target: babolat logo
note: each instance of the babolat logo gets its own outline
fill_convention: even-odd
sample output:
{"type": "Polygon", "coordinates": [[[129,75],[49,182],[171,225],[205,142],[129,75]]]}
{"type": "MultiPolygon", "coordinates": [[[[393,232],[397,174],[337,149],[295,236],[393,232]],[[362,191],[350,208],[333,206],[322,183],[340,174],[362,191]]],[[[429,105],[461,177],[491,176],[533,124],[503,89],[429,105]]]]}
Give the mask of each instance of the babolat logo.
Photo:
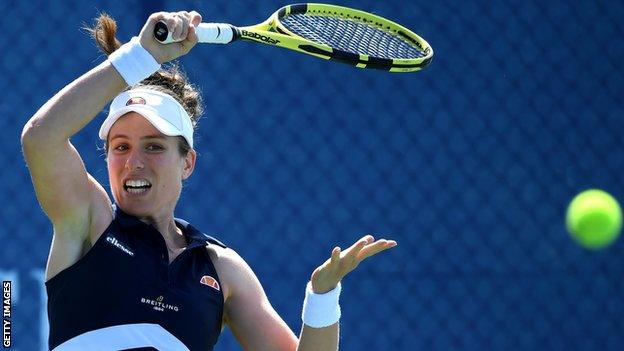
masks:
{"type": "Polygon", "coordinates": [[[263,35],[253,32],[249,32],[245,30],[241,31],[242,36],[257,39],[269,44],[274,44],[272,45],[279,43],[280,41],[267,36],[263,35]]]}
{"type": "Polygon", "coordinates": [[[160,311],[169,310],[177,312],[179,311],[179,307],[178,306],[169,304],[164,302],[164,298],[163,296],[159,296],[154,300],[146,298],[141,298],[141,303],[146,304],[152,306],[153,310],[160,311]]]}
{"type": "Polygon", "coordinates": [[[110,236],[106,236],[106,241],[122,251],[127,254],[133,257],[134,256],[134,252],[133,252],[122,243],[118,241],[115,237],[110,236]]]}

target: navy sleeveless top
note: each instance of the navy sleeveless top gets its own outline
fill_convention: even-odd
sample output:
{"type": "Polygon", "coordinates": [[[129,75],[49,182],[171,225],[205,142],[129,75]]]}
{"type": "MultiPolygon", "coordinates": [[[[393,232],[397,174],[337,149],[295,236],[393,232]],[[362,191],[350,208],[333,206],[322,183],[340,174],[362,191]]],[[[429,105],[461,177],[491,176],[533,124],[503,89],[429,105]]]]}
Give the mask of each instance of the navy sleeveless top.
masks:
{"type": "Polygon", "coordinates": [[[155,228],[123,212],[114,205],[114,219],[90,250],[77,262],[46,282],[48,299],[49,337],[49,348],[56,351],[79,350],[198,350],[212,350],[220,333],[224,300],[216,270],[206,250],[207,245],[226,246],[217,240],[199,231],[183,220],[174,219],[186,238],[188,246],[169,264],[166,244],[162,236],[155,228]]]}

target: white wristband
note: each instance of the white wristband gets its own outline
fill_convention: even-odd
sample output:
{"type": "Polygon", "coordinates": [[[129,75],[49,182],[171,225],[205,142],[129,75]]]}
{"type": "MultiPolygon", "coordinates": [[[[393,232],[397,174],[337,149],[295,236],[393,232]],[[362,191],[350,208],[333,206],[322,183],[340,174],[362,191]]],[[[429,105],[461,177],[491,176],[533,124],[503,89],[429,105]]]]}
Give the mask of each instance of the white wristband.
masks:
{"type": "Polygon", "coordinates": [[[123,45],[111,54],[108,59],[111,63],[124,79],[129,86],[133,86],[154,73],[160,68],[160,65],[149,52],[140,45],[139,37],[133,37],[129,42],[123,45]]]}
{"type": "Polygon", "coordinates": [[[341,311],[339,303],[339,297],[341,290],[341,286],[340,281],[334,289],[322,294],[317,294],[313,292],[311,282],[308,282],[306,289],[306,293],[303,306],[302,316],[302,320],[304,324],[314,328],[320,328],[332,325],[338,322],[341,315],[341,311]]]}

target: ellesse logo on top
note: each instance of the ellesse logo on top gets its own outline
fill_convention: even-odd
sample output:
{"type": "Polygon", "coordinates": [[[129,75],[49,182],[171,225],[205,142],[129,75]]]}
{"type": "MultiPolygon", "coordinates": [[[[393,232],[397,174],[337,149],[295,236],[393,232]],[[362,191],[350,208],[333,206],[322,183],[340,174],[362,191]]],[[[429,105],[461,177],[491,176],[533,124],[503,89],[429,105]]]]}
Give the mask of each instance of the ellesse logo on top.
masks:
{"type": "Polygon", "coordinates": [[[146,103],[145,99],[141,97],[132,97],[127,101],[126,106],[134,104],[140,104],[145,105],[146,103]]]}
{"type": "Polygon", "coordinates": [[[220,291],[220,287],[218,282],[217,282],[215,278],[211,277],[212,276],[205,275],[200,279],[200,283],[211,287],[217,290],[218,291],[220,291]]]}
{"type": "Polygon", "coordinates": [[[121,242],[114,237],[110,235],[106,237],[106,241],[126,254],[132,257],[134,257],[134,253],[126,244],[121,242]]]}

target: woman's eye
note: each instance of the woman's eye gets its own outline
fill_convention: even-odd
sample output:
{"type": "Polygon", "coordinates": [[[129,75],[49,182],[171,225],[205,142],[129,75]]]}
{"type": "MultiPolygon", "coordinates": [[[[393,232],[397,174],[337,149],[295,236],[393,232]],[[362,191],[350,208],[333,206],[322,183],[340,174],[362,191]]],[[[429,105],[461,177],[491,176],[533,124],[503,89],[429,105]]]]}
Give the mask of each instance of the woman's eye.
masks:
{"type": "Polygon", "coordinates": [[[117,146],[113,149],[119,151],[124,151],[128,149],[127,145],[123,144],[121,144],[117,146]]]}
{"type": "Polygon", "coordinates": [[[156,144],[151,144],[147,146],[147,150],[152,151],[159,151],[165,149],[161,146],[156,144]]]}

